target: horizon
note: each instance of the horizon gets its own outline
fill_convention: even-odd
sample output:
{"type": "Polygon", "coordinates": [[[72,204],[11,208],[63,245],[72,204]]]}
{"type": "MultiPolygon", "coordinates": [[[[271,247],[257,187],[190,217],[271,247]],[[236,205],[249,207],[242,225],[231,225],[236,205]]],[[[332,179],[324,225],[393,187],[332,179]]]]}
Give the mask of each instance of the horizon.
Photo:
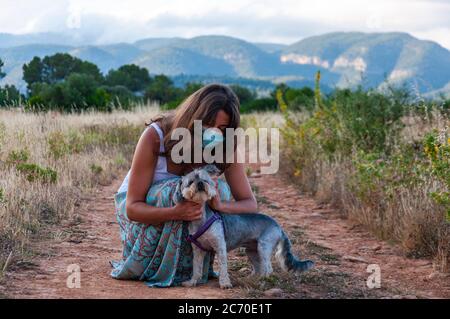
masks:
{"type": "Polygon", "coordinates": [[[368,1],[346,0],[338,3],[326,0],[318,0],[313,3],[302,0],[287,0],[259,2],[250,0],[232,0],[225,4],[216,1],[196,0],[187,4],[180,0],[175,0],[170,2],[157,0],[150,1],[132,0],[125,4],[117,0],[100,0],[93,2],[85,0],[64,0],[56,2],[48,0],[29,1],[25,0],[12,1],[7,0],[0,0],[2,8],[0,15],[0,33],[23,35],[42,33],[50,33],[66,35],[90,45],[99,45],[124,42],[132,43],[140,39],[151,38],[189,38],[207,35],[218,35],[234,37],[253,43],[271,43],[288,45],[309,37],[336,32],[352,32],[375,33],[397,32],[406,33],[421,40],[428,40],[436,42],[450,50],[450,22],[447,17],[450,16],[450,2],[441,0],[426,1],[420,0],[401,0],[395,2],[384,0],[374,3],[368,1]]]}
{"type": "MultiPolygon", "coordinates": [[[[254,44],[272,44],[276,45],[289,46],[309,38],[318,37],[331,34],[338,34],[343,33],[352,34],[358,33],[367,35],[386,34],[401,34],[408,35],[419,40],[426,41],[430,41],[438,44],[444,48],[450,51],[450,48],[445,47],[440,43],[436,41],[428,39],[419,38],[407,32],[399,31],[373,32],[358,31],[335,31],[311,35],[290,43],[273,42],[263,41],[252,41],[236,36],[232,36],[224,34],[216,34],[208,33],[191,36],[182,36],[152,37],[152,36],[140,38],[132,41],[125,41],[101,43],[100,44],[94,43],[75,43],[77,39],[72,39],[73,44],[68,44],[68,46],[104,46],[124,43],[125,44],[134,44],[140,41],[152,39],[178,39],[189,40],[200,37],[225,37],[237,39],[254,44]]],[[[17,36],[35,36],[42,35],[67,36],[63,33],[53,32],[42,32],[19,34],[0,32],[0,35],[17,36]]],[[[61,44],[56,42],[50,44],[56,45],[61,44]]],[[[37,43],[29,43],[32,44],[39,44],[37,43]]]]}

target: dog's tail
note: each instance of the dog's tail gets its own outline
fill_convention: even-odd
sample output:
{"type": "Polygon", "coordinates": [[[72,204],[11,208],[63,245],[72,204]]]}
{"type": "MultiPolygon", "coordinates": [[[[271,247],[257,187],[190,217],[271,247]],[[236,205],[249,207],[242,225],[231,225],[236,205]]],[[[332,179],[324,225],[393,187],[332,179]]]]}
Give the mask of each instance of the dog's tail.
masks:
{"type": "Polygon", "coordinates": [[[314,262],[310,260],[302,260],[304,261],[298,259],[292,254],[291,249],[291,242],[283,230],[280,240],[277,245],[275,256],[279,263],[281,268],[286,271],[295,271],[300,272],[305,271],[310,269],[314,266],[314,262]]]}

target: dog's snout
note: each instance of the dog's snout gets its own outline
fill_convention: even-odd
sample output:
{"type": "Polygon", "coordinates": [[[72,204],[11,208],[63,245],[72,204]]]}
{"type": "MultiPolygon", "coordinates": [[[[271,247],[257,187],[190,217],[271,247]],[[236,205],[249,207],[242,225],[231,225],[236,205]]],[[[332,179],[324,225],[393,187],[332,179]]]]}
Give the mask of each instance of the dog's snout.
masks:
{"type": "Polygon", "coordinates": [[[205,191],[205,186],[203,182],[202,181],[198,181],[200,182],[197,182],[197,187],[198,191],[205,191]]]}

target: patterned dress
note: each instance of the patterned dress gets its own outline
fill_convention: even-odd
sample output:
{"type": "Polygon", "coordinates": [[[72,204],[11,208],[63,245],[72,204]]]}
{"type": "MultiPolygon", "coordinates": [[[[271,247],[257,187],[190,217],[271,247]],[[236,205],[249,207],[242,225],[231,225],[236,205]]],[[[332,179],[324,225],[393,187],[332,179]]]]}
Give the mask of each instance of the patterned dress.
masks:
{"type": "MultiPolygon", "coordinates": [[[[118,261],[110,261],[113,268],[111,276],[116,279],[127,279],[144,281],[149,287],[164,287],[175,286],[191,278],[193,261],[191,244],[186,239],[188,232],[188,222],[178,221],[169,221],[159,225],[149,225],[130,221],[126,214],[126,191],[114,194],[116,217],[120,227],[120,232],[123,249],[122,259],[118,261]]],[[[174,205],[173,201],[175,189],[180,177],[173,177],[155,182],[149,189],[146,199],[147,204],[158,207],[170,207],[174,205]]],[[[213,255],[207,252],[205,259],[203,277],[201,283],[205,283],[209,277],[213,275],[212,269],[213,255]]],[[[220,179],[218,185],[219,193],[222,200],[227,201],[231,200],[231,193],[228,184],[220,179]]]]}

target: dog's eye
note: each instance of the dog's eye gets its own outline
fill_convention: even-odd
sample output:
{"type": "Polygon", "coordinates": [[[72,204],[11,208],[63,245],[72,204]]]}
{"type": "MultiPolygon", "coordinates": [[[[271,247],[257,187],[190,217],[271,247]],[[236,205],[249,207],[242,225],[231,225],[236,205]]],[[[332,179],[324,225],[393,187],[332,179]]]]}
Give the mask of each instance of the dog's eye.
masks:
{"type": "Polygon", "coordinates": [[[194,181],[189,181],[188,184],[188,186],[191,186],[193,182],[194,181]]]}

